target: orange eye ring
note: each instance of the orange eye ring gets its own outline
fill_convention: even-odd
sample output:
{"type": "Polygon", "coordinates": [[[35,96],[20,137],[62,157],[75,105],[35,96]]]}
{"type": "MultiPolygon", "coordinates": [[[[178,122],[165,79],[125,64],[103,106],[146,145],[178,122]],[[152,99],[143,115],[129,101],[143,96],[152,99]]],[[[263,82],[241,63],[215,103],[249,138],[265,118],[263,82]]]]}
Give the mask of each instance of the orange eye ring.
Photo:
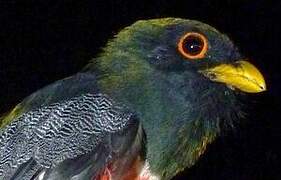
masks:
{"type": "Polygon", "coordinates": [[[177,46],[178,47],[178,51],[186,58],[191,59],[200,59],[204,58],[206,53],[208,49],[208,43],[207,38],[203,35],[199,33],[195,32],[189,32],[180,38],[180,39],[177,46]]]}

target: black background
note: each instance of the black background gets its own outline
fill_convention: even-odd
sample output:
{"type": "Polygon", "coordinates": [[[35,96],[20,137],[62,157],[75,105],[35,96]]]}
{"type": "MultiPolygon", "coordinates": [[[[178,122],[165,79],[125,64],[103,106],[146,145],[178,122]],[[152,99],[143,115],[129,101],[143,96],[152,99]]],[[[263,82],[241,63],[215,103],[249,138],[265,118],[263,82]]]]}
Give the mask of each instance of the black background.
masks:
{"type": "Polygon", "coordinates": [[[108,1],[96,0],[80,1],[74,0],[54,1],[46,0],[28,1],[0,0],[0,113],[6,112],[28,95],[38,89],[54,81],[70,75],[76,72],[86,65],[87,61],[96,55],[108,40],[121,29],[139,19],[145,19],[163,17],[179,17],[199,20],[214,26],[221,31],[229,35],[240,48],[243,54],[252,59],[263,73],[269,90],[265,93],[257,95],[251,95],[254,104],[250,113],[250,121],[242,122],[237,131],[219,139],[209,147],[206,153],[195,166],[179,175],[176,179],[237,179],[241,180],[272,179],[281,179],[280,146],[281,141],[280,110],[280,51],[280,29],[281,1],[252,0],[242,1],[234,0],[214,1],[210,0],[176,1],[159,0],[155,1],[128,1],[114,0],[108,1]]]}

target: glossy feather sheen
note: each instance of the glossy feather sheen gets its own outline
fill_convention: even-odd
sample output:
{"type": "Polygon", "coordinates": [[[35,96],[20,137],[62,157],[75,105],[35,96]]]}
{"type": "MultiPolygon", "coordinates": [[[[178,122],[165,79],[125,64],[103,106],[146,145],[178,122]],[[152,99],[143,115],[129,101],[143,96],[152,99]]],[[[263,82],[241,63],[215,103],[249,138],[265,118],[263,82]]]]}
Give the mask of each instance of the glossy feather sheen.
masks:
{"type": "Polygon", "coordinates": [[[126,104],[137,112],[143,125],[148,138],[147,157],[150,163],[150,169],[163,179],[169,179],[186,167],[192,166],[200,156],[205,151],[207,144],[211,143],[219,134],[221,130],[219,125],[223,124],[231,126],[233,121],[239,119],[242,115],[239,103],[236,98],[234,93],[222,85],[213,84],[197,72],[198,68],[206,65],[211,60],[207,58],[195,62],[184,59],[177,51],[177,41],[188,31],[196,29],[205,33],[210,42],[210,50],[207,55],[212,56],[214,63],[218,63],[218,61],[229,62],[239,57],[236,49],[228,38],[213,28],[205,24],[196,21],[169,18],[160,20],[139,21],[119,33],[116,38],[109,42],[100,57],[93,59],[94,63],[88,65],[87,69],[99,69],[101,73],[98,83],[103,91],[104,91],[119,102],[126,104]]]}
{"type": "Polygon", "coordinates": [[[15,174],[20,177],[25,173],[27,178],[38,171],[42,173],[46,171],[46,179],[53,177],[61,179],[81,178],[88,179],[95,177],[111,164],[125,169],[116,169],[116,177],[122,177],[138,156],[150,166],[148,172],[159,179],[168,180],[184,169],[193,166],[204,152],[209,144],[227,127],[231,127],[233,123],[243,116],[242,109],[236,93],[221,84],[212,82],[197,71],[214,64],[234,62],[241,57],[237,49],[228,38],[209,25],[196,21],[173,18],[160,19],[139,21],[117,33],[114,39],[110,40],[102,52],[85,67],[82,72],[68,78],[56,82],[36,92],[28,97],[6,116],[2,118],[1,125],[0,151],[1,175],[7,179],[15,174]],[[208,40],[208,51],[205,57],[197,61],[191,61],[183,57],[177,50],[177,43],[183,35],[190,31],[204,34],[208,40]],[[77,135],[74,139],[71,134],[77,135]],[[123,163],[127,166],[119,165],[123,163]]]}
{"type": "Polygon", "coordinates": [[[95,95],[87,94],[80,97],[74,98],[66,102],[53,104],[24,114],[17,119],[2,132],[0,138],[0,178],[8,179],[12,177],[15,171],[21,164],[26,163],[29,159],[33,158],[40,167],[49,168],[54,167],[61,162],[67,159],[71,159],[89,152],[99,144],[104,136],[109,133],[113,133],[123,128],[131,116],[125,113],[122,114],[119,107],[114,107],[109,99],[102,95],[95,95]]]}

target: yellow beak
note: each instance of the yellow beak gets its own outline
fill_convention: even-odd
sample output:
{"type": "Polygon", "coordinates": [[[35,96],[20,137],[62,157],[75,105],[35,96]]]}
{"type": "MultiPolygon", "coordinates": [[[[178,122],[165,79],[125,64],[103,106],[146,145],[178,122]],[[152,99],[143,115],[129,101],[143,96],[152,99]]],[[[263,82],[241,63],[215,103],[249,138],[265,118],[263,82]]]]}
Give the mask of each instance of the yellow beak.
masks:
{"type": "Polygon", "coordinates": [[[232,89],[238,89],[244,92],[251,93],[258,93],[266,90],[266,86],[265,81],[263,76],[260,72],[255,66],[250,63],[246,61],[238,61],[233,64],[221,64],[214,67],[198,71],[201,73],[212,81],[223,83],[224,83],[229,87],[232,89]]]}

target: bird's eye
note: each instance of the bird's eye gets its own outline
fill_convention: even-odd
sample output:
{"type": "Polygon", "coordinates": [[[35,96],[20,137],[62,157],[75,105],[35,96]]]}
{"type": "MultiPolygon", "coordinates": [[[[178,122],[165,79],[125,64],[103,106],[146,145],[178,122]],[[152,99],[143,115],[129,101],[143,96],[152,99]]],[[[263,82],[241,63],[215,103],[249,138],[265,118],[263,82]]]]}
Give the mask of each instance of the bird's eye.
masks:
{"type": "Polygon", "coordinates": [[[207,40],[205,36],[199,33],[193,32],[189,32],[182,36],[178,43],[178,49],[181,54],[185,57],[189,59],[199,59],[204,58],[208,48],[208,44],[207,40]]]}

